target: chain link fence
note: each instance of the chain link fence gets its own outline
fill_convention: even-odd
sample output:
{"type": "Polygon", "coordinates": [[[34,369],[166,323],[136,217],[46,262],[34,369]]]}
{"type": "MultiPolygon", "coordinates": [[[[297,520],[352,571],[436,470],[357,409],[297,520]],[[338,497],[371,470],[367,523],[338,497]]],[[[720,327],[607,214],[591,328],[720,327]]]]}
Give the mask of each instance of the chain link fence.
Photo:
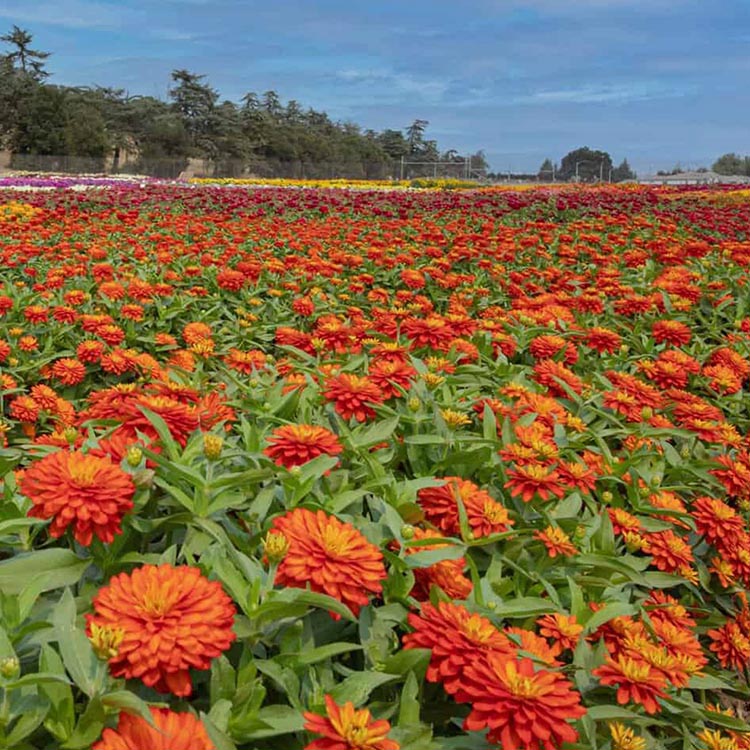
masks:
{"type": "Polygon", "coordinates": [[[11,170],[29,172],[79,174],[133,174],[165,179],[212,178],[353,179],[378,180],[406,180],[418,178],[445,179],[482,179],[483,170],[472,170],[469,160],[423,162],[410,160],[380,161],[342,160],[321,161],[264,159],[260,158],[215,160],[178,157],[116,159],[112,156],[95,157],[12,154],[8,165],[11,170]]]}

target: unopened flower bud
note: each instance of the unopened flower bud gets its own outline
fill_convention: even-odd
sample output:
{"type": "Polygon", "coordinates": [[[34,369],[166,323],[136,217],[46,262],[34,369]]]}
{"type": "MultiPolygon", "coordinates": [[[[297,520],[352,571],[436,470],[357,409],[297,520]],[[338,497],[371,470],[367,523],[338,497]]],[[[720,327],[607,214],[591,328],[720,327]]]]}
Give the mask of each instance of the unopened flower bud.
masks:
{"type": "Polygon", "coordinates": [[[641,417],[644,421],[652,418],[654,414],[652,407],[644,407],[641,411],[641,417]]]}
{"type": "Polygon", "coordinates": [[[606,491],[602,493],[602,501],[605,503],[611,503],[613,499],[613,495],[610,491],[606,491]]]}
{"type": "Polygon", "coordinates": [[[20,663],[17,657],[13,656],[9,657],[6,657],[0,660],[0,676],[6,679],[12,679],[18,676],[20,672],[20,663]]]}
{"type": "Polygon", "coordinates": [[[628,552],[633,553],[640,551],[643,545],[643,537],[636,532],[625,532],[623,536],[628,552]]]}
{"type": "Polygon", "coordinates": [[[290,543],[287,537],[282,532],[269,531],[264,540],[264,553],[270,563],[275,564],[281,562],[289,551],[290,543]]]}
{"type": "Polygon", "coordinates": [[[143,457],[143,453],[142,449],[138,446],[133,445],[128,448],[126,455],[126,460],[128,465],[134,468],[139,466],[141,462],[143,457]]]}
{"type": "Polygon", "coordinates": [[[584,539],[586,535],[587,531],[586,527],[582,525],[577,525],[574,532],[574,540],[580,541],[584,539]]]}
{"type": "Polygon", "coordinates": [[[416,397],[413,397],[408,400],[408,407],[411,412],[416,412],[420,409],[421,405],[420,399],[416,397]]]}
{"type": "Polygon", "coordinates": [[[209,433],[204,435],[203,444],[203,451],[205,456],[208,460],[215,461],[220,457],[223,445],[223,438],[217,435],[209,433]]]}
{"type": "Polygon", "coordinates": [[[63,435],[66,441],[71,445],[75,443],[78,438],[78,432],[76,428],[72,426],[68,426],[63,430],[63,435]]]}
{"type": "Polygon", "coordinates": [[[413,538],[415,531],[414,527],[410,524],[406,524],[401,527],[400,532],[402,538],[408,540],[413,538]]]}

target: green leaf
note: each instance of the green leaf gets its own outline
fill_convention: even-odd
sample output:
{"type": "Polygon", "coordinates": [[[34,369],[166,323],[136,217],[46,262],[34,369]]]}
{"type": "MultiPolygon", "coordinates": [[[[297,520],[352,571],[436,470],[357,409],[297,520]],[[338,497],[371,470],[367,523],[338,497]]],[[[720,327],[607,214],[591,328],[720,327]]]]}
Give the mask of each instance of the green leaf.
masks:
{"type": "Polygon", "coordinates": [[[557,609],[549,599],[545,599],[538,597],[522,597],[502,602],[497,604],[494,614],[500,617],[514,619],[534,617],[553,612],[557,609]]]}
{"type": "Polygon", "coordinates": [[[52,621],[55,637],[58,643],[64,666],[76,685],[89,697],[94,697],[99,687],[100,663],[96,656],[88,639],[83,631],[76,626],[76,610],[75,601],[70,590],[66,589],[60,600],[53,610],[52,621]]]}
{"type": "Polygon", "coordinates": [[[50,703],[50,710],[44,722],[46,729],[60,742],[66,741],[72,734],[75,724],[74,701],[73,692],[67,678],[62,660],[56,651],[48,644],[44,644],[41,649],[39,667],[41,672],[53,673],[65,679],[65,684],[44,684],[40,686],[40,693],[45,696],[50,703]]]}
{"type": "Polygon", "coordinates": [[[350,443],[354,449],[358,449],[368,447],[386,441],[393,433],[396,429],[401,418],[397,415],[388,419],[380,421],[368,426],[356,428],[351,434],[350,443]]]}
{"type": "Polygon", "coordinates": [[[83,560],[67,549],[51,548],[17,555],[0,563],[0,590],[7,594],[19,594],[29,585],[31,580],[38,576],[43,577],[40,591],[44,592],[76,584],[90,564],[90,560],[83,560]]]}
{"type": "Polygon", "coordinates": [[[399,675],[389,674],[378,672],[356,672],[348,676],[331,690],[330,694],[337,703],[352,702],[355,706],[359,706],[366,702],[373,690],[385,684],[399,679],[399,675]]]}
{"type": "Polygon", "coordinates": [[[617,617],[633,615],[637,613],[637,609],[633,605],[622,602],[613,602],[607,604],[601,609],[596,612],[587,620],[583,634],[589,634],[593,632],[598,628],[613,619],[617,617]]]}
{"type": "Polygon", "coordinates": [[[315,607],[333,612],[350,621],[356,622],[356,618],[348,607],[336,599],[320,593],[294,588],[287,588],[280,591],[270,592],[266,600],[250,614],[251,618],[263,622],[282,618],[287,616],[294,617],[300,616],[298,608],[294,605],[300,605],[304,608],[315,607]]]}
{"type": "Polygon", "coordinates": [[[103,705],[100,699],[94,698],[89,704],[79,720],[71,737],[61,747],[67,750],[87,750],[100,736],[106,720],[106,713],[103,705]]]}
{"type": "Polygon", "coordinates": [[[402,726],[415,724],[419,724],[420,714],[419,689],[419,684],[414,673],[410,672],[407,677],[401,695],[398,720],[398,726],[402,726]]]}
{"type": "Polygon", "coordinates": [[[120,711],[139,716],[152,726],[155,726],[153,718],[148,704],[135,694],[126,690],[121,690],[109,693],[101,698],[102,704],[109,708],[114,708],[120,711]]]}
{"type": "MultiPolygon", "coordinates": [[[[340,654],[363,650],[362,646],[358,644],[342,642],[327,644],[316,648],[304,651],[298,654],[293,654],[294,660],[297,664],[304,665],[311,665],[340,654]]],[[[283,654],[285,660],[288,654],[283,654]]]]}
{"type": "Polygon", "coordinates": [[[303,730],[305,721],[302,712],[285,705],[270,705],[262,708],[258,713],[257,717],[264,727],[253,730],[246,735],[246,739],[259,739],[297,732],[303,730]]]}
{"type": "MultiPolygon", "coordinates": [[[[420,552],[414,552],[405,556],[405,561],[409,568],[426,568],[445,560],[457,560],[464,556],[466,548],[462,545],[446,545],[438,549],[428,550],[420,552]]],[[[412,549],[419,549],[416,546],[412,549]]]]}

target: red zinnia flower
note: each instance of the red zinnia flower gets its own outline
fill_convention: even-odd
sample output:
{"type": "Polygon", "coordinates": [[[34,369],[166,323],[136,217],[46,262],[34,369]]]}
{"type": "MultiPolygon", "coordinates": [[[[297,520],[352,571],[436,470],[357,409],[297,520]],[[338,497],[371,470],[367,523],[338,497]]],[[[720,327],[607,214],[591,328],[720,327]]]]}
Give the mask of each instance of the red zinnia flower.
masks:
{"type": "MultiPolygon", "coordinates": [[[[418,601],[427,601],[430,597],[430,589],[432,585],[438,585],[448,597],[458,600],[467,599],[473,588],[472,582],[463,575],[466,564],[465,558],[461,557],[457,559],[442,560],[427,567],[414,569],[415,585],[411,593],[418,601]]],[[[438,543],[424,546],[414,546],[406,549],[406,555],[444,548],[449,545],[438,543]]],[[[413,539],[419,540],[442,537],[440,532],[415,528],[413,539]]]]}
{"type": "Polygon", "coordinates": [[[616,661],[608,658],[605,665],[593,670],[592,675],[599,677],[601,685],[618,685],[617,700],[619,704],[623,705],[631,701],[642,706],[647,713],[654,714],[661,710],[656,698],[665,696],[666,679],[664,675],[656,670],[648,663],[641,661],[637,661],[624,655],[620,654],[616,661]]]}
{"type": "Polygon", "coordinates": [[[295,425],[282,426],[274,429],[269,440],[269,446],[262,452],[280,465],[288,468],[301,465],[320,455],[338,455],[343,451],[343,447],[334,433],[322,427],[311,425],[295,425]]]}
{"type": "Polygon", "coordinates": [[[504,750],[556,750],[564,744],[577,741],[578,733],[568,722],[582,717],[587,711],[580,703],[581,696],[561,673],[542,669],[536,671],[531,658],[514,659],[505,654],[490,652],[484,660],[477,660],[466,667],[464,681],[457,691],[456,699],[461,702],[470,702],[472,710],[464,723],[465,730],[478,731],[489,727],[488,741],[500,744],[504,750]]]}
{"type": "Polygon", "coordinates": [[[189,669],[205,670],[210,667],[211,660],[227,650],[236,637],[232,629],[236,608],[219,583],[207,580],[197,567],[162,565],[145,565],[129,574],[122,573],[112,578],[107,586],[100,589],[93,599],[94,614],[86,615],[88,631],[94,626],[123,631],[123,638],[116,655],[108,659],[113,677],[138,678],[146,685],[164,693],[171,692],[179,696],[189,696],[192,690],[189,669]]]}
{"type": "Polygon", "coordinates": [[[710,650],[716,654],[719,661],[724,668],[732,667],[739,671],[743,672],[750,658],[750,640],[742,631],[737,622],[729,619],[721,628],[708,631],[707,635],[711,638],[710,650]]]}
{"type": "Polygon", "coordinates": [[[508,480],[503,487],[509,488],[513,497],[521,496],[524,502],[530,502],[536,494],[543,500],[548,500],[551,496],[562,497],[566,494],[567,489],[561,481],[557,471],[548,467],[538,464],[530,464],[507,471],[508,480]]]}
{"type": "Polygon", "coordinates": [[[348,702],[343,705],[337,704],[329,694],[325,698],[327,716],[322,716],[309,712],[304,713],[306,730],[322,736],[305,746],[304,750],[399,750],[399,744],[387,738],[391,727],[387,720],[374,721],[369,710],[365,709],[356,710],[353,703],[348,702]]]}
{"type": "Polygon", "coordinates": [[[370,596],[382,592],[382,581],[386,576],[381,550],[371,543],[353,526],[325,513],[321,510],[316,512],[303,508],[297,508],[274,520],[272,529],[284,535],[290,543],[289,550],[279,566],[275,583],[300,588],[310,587],[314,591],[326,594],[346,604],[357,615],[361,606],[368,605],[370,596]]]}
{"type": "Polygon", "coordinates": [[[121,519],[133,506],[132,500],[135,490],[132,478],[117,465],[106,459],[77,452],[57,451],[35,462],[25,471],[20,482],[20,489],[34,504],[28,516],[52,520],[50,535],[59,538],[71,524],[75,539],[84,546],[89,546],[94,535],[106,543],[111,543],[115,535],[121,533],[121,519]]]}
{"type": "Polygon", "coordinates": [[[363,377],[347,373],[343,373],[327,380],[324,395],[327,400],[334,402],[335,410],[345,419],[356,418],[360,423],[375,416],[375,412],[371,405],[381,403],[384,399],[384,395],[380,388],[367,377],[363,377]]]}
{"type": "Polygon", "coordinates": [[[72,358],[64,358],[54,362],[51,369],[52,375],[65,385],[75,385],[81,382],[84,378],[86,374],[85,366],[77,360],[72,358]]]}
{"type": "Polygon", "coordinates": [[[92,750],[214,750],[214,746],[210,739],[202,722],[191,713],[177,713],[165,708],[149,707],[155,726],[151,726],[142,717],[124,712],[120,713],[116,729],[107,728],[103,731],[101,740],[92,746],[92,750]]]}
{"type": "Polygon", "coordinates": [[[462,605],[446,602],[439,602],[436,607],[426,601],[422,606],[420,614],[409,613],[408,621],[414,632],[404,635],[403,648],[427,648],[433,650],[426,676],[431,682],[444,682],[448,692],[455,692],[460,686],[466,666],[490,651],[496,651],[512,655],[518,648],[485,617],[470,612],[462,605]]]}

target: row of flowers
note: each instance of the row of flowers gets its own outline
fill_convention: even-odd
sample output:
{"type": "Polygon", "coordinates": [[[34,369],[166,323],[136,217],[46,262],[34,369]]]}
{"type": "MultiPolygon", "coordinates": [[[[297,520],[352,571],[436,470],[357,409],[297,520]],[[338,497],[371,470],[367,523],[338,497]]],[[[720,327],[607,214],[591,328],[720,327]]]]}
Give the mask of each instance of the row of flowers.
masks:
{"type": "Polygon", "coordinates": [[[31,195],[23,202],[0,192],[0,258],[6,270],[0,297],[3,498],[0,502],[0,740],[13,748],[271,748],[279,743],[318,750],[418,750],[436,747],[562,748],[749,747],[748,727],[741,718],[750,649],[750,446],[747,442],[750,314],[742,291],[748,282],[750,202],[689,189],[629,188],[407,192],[264,189],[253,191],[157,185],[31,195]]]}

